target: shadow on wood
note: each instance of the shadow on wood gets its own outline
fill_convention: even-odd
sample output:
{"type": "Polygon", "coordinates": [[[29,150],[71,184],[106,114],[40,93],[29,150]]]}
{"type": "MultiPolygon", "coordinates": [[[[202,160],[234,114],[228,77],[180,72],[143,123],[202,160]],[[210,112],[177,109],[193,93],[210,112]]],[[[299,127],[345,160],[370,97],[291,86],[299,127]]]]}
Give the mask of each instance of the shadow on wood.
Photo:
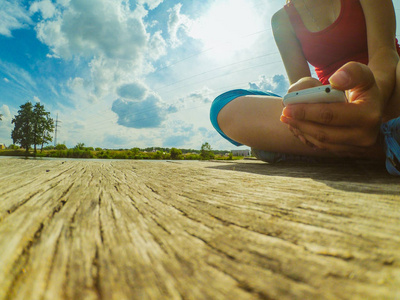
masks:
{"type": "Polygon", "coordinates": [[[265,163],[258,161],[254,161],[251,163],[236,162],[231,162],[212,167],[219,170],[242,172],[280,178],[278,177],[291,178],[309,178],[316,181],[321,182],[333,188],[345,191],[357,191],[363,193],[388,194],[400,195],[400,178],[389,175],[381,162],[340,160],[331,160],[326,163],[287,162],[272,164],[265,163]]]}

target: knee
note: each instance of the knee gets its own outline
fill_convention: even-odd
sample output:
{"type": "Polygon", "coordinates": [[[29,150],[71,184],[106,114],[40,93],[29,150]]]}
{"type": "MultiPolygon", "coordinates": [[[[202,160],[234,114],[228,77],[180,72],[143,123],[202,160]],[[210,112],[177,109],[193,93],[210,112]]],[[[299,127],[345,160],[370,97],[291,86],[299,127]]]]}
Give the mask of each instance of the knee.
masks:
{"type": "Polygon", "coordinates": [[[246,90],[233,90],[224,93],[220,95],[213,101],[210,112],[210,117],[213,124],[216,128],[222,125],[230,124],[232,120],[232,116],[233,110],[232,112],[231,106],[232,102],[238,98],[246,94],[246,90]]]}
{"type": "Polygon", "coordinates": [[[232,129],[236,127],[238,122],[240,118],[240,110],[238,107],[237,103],[244,99],[245,98],[244,96],[240,96],[235,99],[235,101],[230,102],[223,107],[219,112],[217,118],[217,120],[218,124],[222,131],[226,133],[231,131],[232,129]]]}

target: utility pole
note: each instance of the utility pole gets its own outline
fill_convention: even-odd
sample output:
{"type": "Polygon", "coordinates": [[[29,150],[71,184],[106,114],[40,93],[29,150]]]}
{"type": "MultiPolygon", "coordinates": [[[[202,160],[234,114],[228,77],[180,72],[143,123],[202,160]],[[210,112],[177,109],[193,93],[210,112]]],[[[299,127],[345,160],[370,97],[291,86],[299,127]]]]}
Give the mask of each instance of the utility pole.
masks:
{"type": "Polygon", "coordinates": [[[57,144],[57,135],[58,127],[60,127],[59,123],[60,123],[62,122],[58,120],[58,112],[57,115],[55,126],[55,134],[54,145],[56,148],[57,144]]]}

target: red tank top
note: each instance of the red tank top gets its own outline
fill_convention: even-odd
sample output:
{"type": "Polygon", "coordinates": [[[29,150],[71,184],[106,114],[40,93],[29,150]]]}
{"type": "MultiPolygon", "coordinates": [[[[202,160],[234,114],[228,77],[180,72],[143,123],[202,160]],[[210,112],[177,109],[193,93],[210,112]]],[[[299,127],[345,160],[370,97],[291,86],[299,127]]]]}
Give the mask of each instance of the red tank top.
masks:
{"type": "MultiPolygon", "coordinates": [[[[366,25],[363,10],[359,0],[341,0],[341,10],[339,16],[334,23],[323,30],[316,32],[310,32],[305,26],[301,18],[292,2],[285,5],[285,9],[288,15],[296,35],[301,44],[304,55],[308,62],[313,65],[320,81],[324,84],[329,84],[328,80],[333,73],[347,62],[352,61],[368,64],[368,50],[366,25]]],[[[398,53],[400,54],[400,47],[396,41],[398,53]]]]}

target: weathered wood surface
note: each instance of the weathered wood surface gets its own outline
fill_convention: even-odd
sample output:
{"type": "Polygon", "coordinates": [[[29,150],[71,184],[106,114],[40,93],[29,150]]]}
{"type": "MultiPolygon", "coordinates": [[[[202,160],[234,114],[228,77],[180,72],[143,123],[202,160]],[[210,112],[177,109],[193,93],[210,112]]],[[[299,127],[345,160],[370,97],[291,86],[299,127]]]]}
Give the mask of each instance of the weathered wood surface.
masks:
{"type": "Polygon", "coordinates": [[[400,179],[387,175],[383,168],[360,162],[337,164],[283,164],[273,165],[251,161],[229,162],[180,162],[41,160],[0,159],[0,299],[369,299],[400,299],[400,179]]]}

